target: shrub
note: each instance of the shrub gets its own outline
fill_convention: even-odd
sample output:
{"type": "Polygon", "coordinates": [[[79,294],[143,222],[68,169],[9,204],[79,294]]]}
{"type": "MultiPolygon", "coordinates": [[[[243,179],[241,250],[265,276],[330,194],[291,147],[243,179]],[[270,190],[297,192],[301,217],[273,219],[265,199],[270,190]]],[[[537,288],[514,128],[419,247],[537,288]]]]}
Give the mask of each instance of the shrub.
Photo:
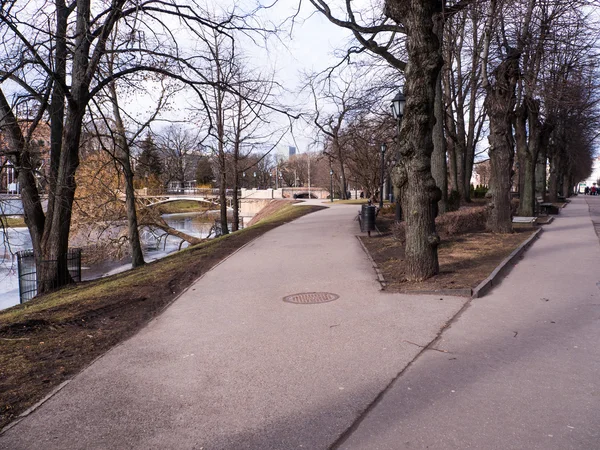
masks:
{"type": "Polygon", "coordinates": [[[460,204],[460,195],[458,191],[456,190],[452,190],[449,195],[448,198],[447,204],[448,212],[455,211],[459,210],[460,204]]]}
{"type": "Polygon", "coordinates": [[[487,217],[487,207],[472,207],[461,209],[444,214],[436,218],[436,229],[440,237],[444,238],[461,234],[480,231],[484,230],[487,217]]]}
{"type": "MultiPolygon", "coordinates": [[[[461,234],[484,231],[487,217],[487,206],[464,208],[444,214],[436,218],[436,229],[439,236],[443,239],[461,234]]],[[[405,241],[405,223],[393,224],[392,231],[394,238],[403,242],[405,241]]]]}
{"type": "Polygon", "coordinates": [[[488,190],[488,187],[482,185],[478,185],[474,188],[472,184],[471,186],[471,197],[474,198],[484,198],[488,190]]]}

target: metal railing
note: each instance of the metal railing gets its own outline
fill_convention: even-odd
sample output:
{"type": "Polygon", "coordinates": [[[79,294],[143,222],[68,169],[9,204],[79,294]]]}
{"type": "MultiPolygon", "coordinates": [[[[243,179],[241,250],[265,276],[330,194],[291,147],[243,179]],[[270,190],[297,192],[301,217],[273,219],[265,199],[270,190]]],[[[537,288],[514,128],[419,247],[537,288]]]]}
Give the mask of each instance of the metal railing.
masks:
{"type": "Polygon", "coordinates": [[[45,260],[37,260],[32,249],[25,250],[17,252],[20,304],[30,300],[38,294],[40,284],[59,286],[81,281],[81,249],[77,248],[73,248],[68,250],[67,254],[56,258],[45,260]],[[60,280],[56,277],[58,266],[61,261],[66,264],[67,269],[60,280]],[[42,277],[38,276],[38,269],[44,274],[50,274],[51,278],[45,279],[42,277]]]}

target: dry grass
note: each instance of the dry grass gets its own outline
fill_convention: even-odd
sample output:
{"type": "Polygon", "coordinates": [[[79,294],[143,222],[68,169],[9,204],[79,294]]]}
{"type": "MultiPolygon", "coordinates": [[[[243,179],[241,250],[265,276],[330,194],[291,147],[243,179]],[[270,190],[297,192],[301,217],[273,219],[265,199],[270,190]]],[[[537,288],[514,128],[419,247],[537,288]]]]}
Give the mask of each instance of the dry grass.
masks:
{"type": "Polygon", "coordinates": [[[426,281],[417,283],[406,281],[404,265],[405,256],[403,243],[395,239],[390,235],[370,238],[364,237],[360,238],[379,267],[387,283],[387,290],[419,292],[453,289],[471,289],[475,287],[493,271],[501,261],[532,234],[534,230],[530,228],[510,234],[503,235],[480,232],[463,234],[451,237],[442,242],[438,250],[438,255],[440,266],[440,273],[426,281]]]}

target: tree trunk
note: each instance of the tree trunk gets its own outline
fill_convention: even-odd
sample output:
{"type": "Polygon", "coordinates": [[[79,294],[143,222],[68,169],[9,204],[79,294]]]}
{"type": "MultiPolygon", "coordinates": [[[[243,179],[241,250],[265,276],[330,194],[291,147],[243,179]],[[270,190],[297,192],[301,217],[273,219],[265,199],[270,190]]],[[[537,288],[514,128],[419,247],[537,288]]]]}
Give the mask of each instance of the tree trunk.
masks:
{"type": "Polygon", "coordinates": [[[536,198],[541,196],[542,200],[546,198],[546,193],[547,185],[546,187],[547,177],[547,145],[542,145],[538,154],[535,169],[535,186],[536,198]]]}
{"type": "Polygon", "coordinates": [[[453,142],[450,138],[446,138],[446,145],[448,157],[448,165],[449,181],[449,185],[450,191],[458,191],[457,165],[456,157],[455,146],[453,142]]]}
{"type": "Polygon", "coordinates": [[[227,209],[226,182],[226,163],[225,159],[224,150],[220,150],[219,160],[220,176],[219,196],[220,202],[220,217],[221,231],[222,235],[229,234],[228,224],[227,209]]]}
{"type": "Polygon", "coordinates": [[[233,172],[234,174],[232,198],[233,217],[232,230],[234,232],[239,230],[239,199],[238,195],[239,185],[239,145],[236,144],[234,150],[234,157],[233,162],[234,168],[233,172]]]}
{"type": "Polygon", "coordinates": [[[14,150],[7,155],[17,172],[18,181],[21,188],[21,195],[24,213],[24,219],[30,234],[35,255],[41,255],[41,243],[45,222],[45,218],[34,174],[32,160],[28,145],[26,144],[25,139],[11,108],[1,89],[0,92],[0,129],[1,129],[8,148],[14,150]]]}
{"type": "Polygon", "coordinates": [[[109,87],[116,127],[116,157],[123,170],[125,189],[126,212],[128,227],[128,237],[131,251],[133,268],[139,267],[145,264],[139,233],[134,184],[134,173],[131,166],[130,155],[130,148],[125,134],[125,130],[119,108],[117,93],[114,83],[111,83],[109,87]]]}
{"type": "Polygon", "coordinates": [[[557,202],[557,196],[560,186],[560,182],[562,178],[562,174],[560,170],[562,163],[561,159],[561,155],[558,149],[554,148],[551,153],[550,162],[550,171],[548,187],[548,196],[547,200],[550,202],[557,202]]]}
{"type": "Polygon", "coordinates": [[[431,174],[431,156],[433,152],[433,140],[432,133],[435,123],[434,109],[436,93],[436,85],[442,64],[440,43],[434,31],[434,20],[443,20],[441,16],[441,2],[416,0],[401,2],[388,0],[385,5],[388,12],[396,22],[404,24],[407,32],[407,45],[408,61],[405,72],[406,83],[405,88],[407,101],[401,129],[400,148],[402,163],[395,174],[395,182],[401,189],[402,194],[401,198],[406,226],[406,278],[411,281],[418,281],[426,279],[438,273],[439,267],[437,252],[439,237],[435,230],[435,208],[442,195],[431,174]]]}
{"type": "MultiPolygon", "coordinates": [[[[438,213],[443,214],[447,211],[448,191],[447,165],[443,118],[444,112],[442,92],[441,73],[440,73],[436,82],[436,92],[434,112],[435,114],[435,125],[433,131],[433,144],[434,148],[431,159],[432,174],[437,186],[441,191],[441,198],[438,203],[438,213]]],[[[441,31],[436,34],[442,35],[441,31]]]]}
{"type": "Polygon", "coordinates": [[[494,72],[496,82],[486,85],[486,96],[484,104],[488,113],[490,133],[488,138],[490,145],[489,151],[491,171],[490,188],[487,195],[490,200],[488,217],[486,227],[489,231],[500,233],[508,233],[512,232],[510,193],[512,181],[512,169],[514,157],[514,144],[511,118],[515,103],[515,89],[518,76],[519,53],[512,52],[499,65],[494,72]]]}
{"type": "Polygon", "coordinates": [[[517,159],[518,187],[519,191],[519,204],[518,215],[523,216],[534,216],[534,200],[531,196],[532,192],[525,190],[526,180],[527,165],[531,166],[531,161],[529,157],[529,152],[527,138],[527,106],[524,104],[517,108],[514,114],[514,121],[515,139],[517,159]]]}

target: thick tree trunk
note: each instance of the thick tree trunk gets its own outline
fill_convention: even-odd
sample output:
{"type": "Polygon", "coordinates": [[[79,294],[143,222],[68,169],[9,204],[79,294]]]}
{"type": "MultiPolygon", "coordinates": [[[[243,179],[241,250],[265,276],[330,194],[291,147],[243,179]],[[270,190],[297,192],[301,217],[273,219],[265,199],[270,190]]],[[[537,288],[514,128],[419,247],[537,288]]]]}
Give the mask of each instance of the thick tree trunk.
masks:
{"type": "Polygon", "coordinates": [[[405,88],[407,101],[401,129],[400,144],[402,164],[395,174],[395,184],[401,188],[401,198],[406,226],[406,276],[408,280],[417,281],[426,279],[438,273],[439,267],[437,252],[439,237],[435,230],[435,208],[442,195],[431,174],[431,156],[433,152],[433,143],[432,132],[435,122],[434,110],[436,91],[436,84],[442,64],[440,43],[434,31],[434,20],[442,20],[441,13],[442,2],[436,1],[411,0],[404,2],[394,2],[388,0],[386,4],[388,12],[395,21],[403,24],[407,32],[407,43],[408,61],[405,72],[406,83],[405,88]]]}
{"type": "Polygon", "coordinates": [[[512,233],[512,220],[511,215],[510,192],[512,181],[512,169],[514,157],[514,144],[511,119],[515,102],[515,90],[518,72],[519,53],[514,53],[508,55],[495,70],[495,82],[486,86],[487,91],[484,104],[488,113],[489,120],[490,134],[488,138],[490,146],[489,152],[491,171],[490,188],[487,195],[490,199],[488,219],[485,227],[490,231],[500,233],[512,233]]]}

